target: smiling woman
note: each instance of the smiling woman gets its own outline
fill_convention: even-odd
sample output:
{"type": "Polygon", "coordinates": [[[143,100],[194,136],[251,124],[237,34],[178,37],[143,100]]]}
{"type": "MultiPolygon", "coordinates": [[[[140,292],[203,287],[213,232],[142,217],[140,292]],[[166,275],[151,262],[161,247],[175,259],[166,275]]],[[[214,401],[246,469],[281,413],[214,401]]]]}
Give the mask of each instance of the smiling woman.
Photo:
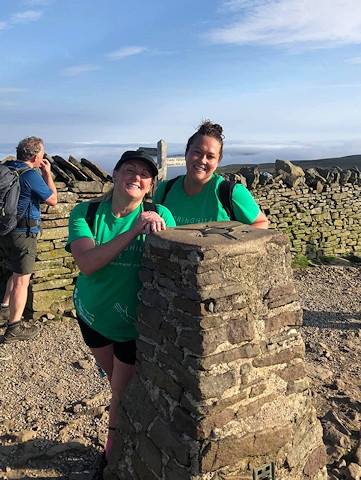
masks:
{"type": "Polygon", "coordinates": [[[114,170],[113,175],[114,189],[113,198],[114,204],[120,204],[118,206],[114,205],[113,212],[115,216],[120,216],[124,213],[131,211],[134,205],[138,204],[139,200],[142,201],[145,195],[149,193],[153,185],[153,174],[150,166],[143,160],[130,158],[130,159],[122,163],[119,168],[114,170]]]}
{"type": "MultiPolygon", "coordinates": [[[[216,221],[229,221],[230,217],[222,204],[219,191],[224,178],[214,173],[223,156],[223,131],[222,127],[207,120],[201,124],[197,131],[188,140],[185,152],[186,168],[186,175],[179,177],[168,190],[166,186],[167,181],[162,182],[156,190],[153,201],[165,205],[172,213],[178,225],[216,221]]],[[[259,208],[249,191],[242,184],[236,184],[232,191],[232,206],[235,219],[245,224],[250,224],[258,228],[268,228],[268,221],[265,215],[259,208]]]]}
{"type": "Polygon", "coordinates": [[[143,202],[144,197],[151,189],[158,171],[153,159],[144,150],[126,151],[115,166],[112,177],[114,184],[113,189],[95,202],[85,202],[78,205],[72,210],[69,221],[69,236],[66,248],[71,252],[80,271],[74,291],[73,298],[80,328],[85,342],[90,349],[99,365],[106,374],[111,386],[112,394],[109,412],[109,432],[107,445],[103,457],[102,466],[106,464],[108,452],[111,447],[115,433],[115,410],[127,383],[133,374],[135,366],[135,355],[137,332],[135,328],[136,310],[140,296],[141,284],[138,274],[146,234],[163,230],[168,226],[175,226],[174,220],[168,209],[160,205],[152,210],[146,208],[149,203],[143,202]],[[96,204],[93,222],[89,217],[89,206],[96,204]]]}

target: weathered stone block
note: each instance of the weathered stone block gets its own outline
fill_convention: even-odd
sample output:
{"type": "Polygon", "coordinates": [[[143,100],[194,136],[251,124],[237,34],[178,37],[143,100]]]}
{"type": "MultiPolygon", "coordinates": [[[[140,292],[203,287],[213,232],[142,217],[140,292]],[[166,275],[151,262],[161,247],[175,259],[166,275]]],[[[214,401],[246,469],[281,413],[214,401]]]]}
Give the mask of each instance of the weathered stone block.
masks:
{"type": "Polygon", "coordinates": [[[33,283],[31,287],[30,287],[33,292],[43,291],[47,290],[51,290],[60,289],[68,285],[72,285],[74,279],[70,278],[54,278],[50,280],[45,282],[33,283]]]}
{"type": "Polygon", "coordinates": [[[254,401],[249,401],[247,396],[247,402],[242,402],[241,406],[238,409],[235,416],[239,419],[255,416],[261,409],[263,405],[269,404],[273,402],[277,397],[277,393],[272,393],[259,398],[254,401]]]}
{"type": "Polygon", "coordinates": [[[60,268],[55,268],[43,270],[36,270],[33,275],[32,277],[34,281],[39,279],[43,279],[47,278],[52,277],[56,278],[63,275],[69,275],[73,272],[70,268],[62,267],[58,267],[60,268]]]}
{"type": "Polygon", "coordinates": [[[138,338],[136,342],[137,346],[136,355],[137,353],[137,359],[139,362],[143,359],[153,359],[155,351],[155,346],[146,341],[144,341],[140,338],[138,338]]]}
{"type": "Polygon", "coordinates": [[[299,363],[289,365],[282,370],[277,372],[278,375],[286,382],[294,381],[304,377],[305,375],[305,367],[303,362],[297,362],[299,363]]]}
{"type": "MultiPolygon", "coordinates": [[[[151,480],[156,480],[160,478],[160,477],[154,474],[148,467],[139,457],[136,452],[132,452],[131,459],[134,470],[131,474],[127,470],[119,472],[119,477],[123,480],[140,480],[144,479],[151,480]]],[[[126,467],[126,465],[123,466],[126,467]]],[[[112,480],[114,479],[109,479],[112,480]]]]}
{"type": "Polygon", "coordinates": [[[176,460],[181,464],[185,466],[190,466],[192,445],[181,439],[181,432],[176,432],[170,423],[167,424],[159,419],[156,419],[149,429],[149,436],[153,443],[163,450],[167,455],[176,460]]]}
{"type": "Polygon", "coordinates": [[[72,297],[72,291],[62,290],[49,290],[47,291],[36,291],[32,293],[32,304],[34,311],[51,311],[51,305],[57,302],[64,301],[72,297]]]}
{"type": "Polygon", "coordinates": [[[233,345],[251,341],[254,337],[255,334],[254,325],[248,323],[246,318],[241,318],[231,321],[228,325],[224,325],[220,328],[216,328],[204,331],[183,331],[179,333],[177,343],[182,347],[187,347],[190,351],[196,355],[206,356],[214,353],[221,344],[227,342],[233,345]]]}
{"type": "Polygon", "coordinates": [[[169,301],[164,297],[159,294],[159,290],[154,289],[152,290],[143,290],[142,296],[142,300],[144,304],[154,307],[158,307],[161,310],[167,310],[169,305],[169,301]]]}
{"type": "Polygon", "coordinates": [[[132,423],[128,433],[134,436],[135,431],[145,431],[157,415],[159,412],[150,399],[147,391],[144,387],[144,385],[136,371],[136,373],[128,384],[124,393],[124,397],[120,405],[120,409],[124,411],[118,418],[119,429],[123,429],[123,422],[132,419],[134,423],[132,423]],[[143,399],[139,402],[136,402],[135,398],[143,399]],[[126,416],[126,420],[123,419],[124,415],[126,416]]]}
{"type": "Polygon", "coordinates": [[[95,182],[97,181],[92,182],[80,181],[70,181],[69,183],[69,187],[71,188],[73,192],[80,193],[85,193],[98,194],[102,193],[103,189],[103,186],[101,182],[95,182]]]}
{"type": "Polygon", "coordinates": [[[301,393],[309,388],[309,382],[307,378],[303,378],[297,380],[291,381],[288,383],[286,392],[288,396],[297,393],[301,393]]]}
{"type": "Polygon", "coordinates": [[[167,392],[173,398],[179,402],[183,391],[183,388],[178,383],[159,367],[155,364],[151,364],[143,360],[141,369],[138,373],[142,379],[151,381],[160,388],[167,392]]]}
{"type": "Polygon", "coordinates": [[[67,227],[60,227],[58,228],[48,228],[43,230],[42,237],[43,240],[50,240],[62,238],[67,238],[68,236],[68,231],[67,227]]]}
{"type": "MultiPolygon", "coordinates": [[[[139,440],[139,445],[137,453],[145,466],[154,474],[154,478],[160,478],[162,474],[162,459],[160,451],[154,444],[145,434],[141,434],[139,440]]],[[[145,477],[140,478],[153,478],[152,477],[145,477]]],[[[139,471],[139,469],[135,469],[139,471]]]]}
{"type": "Polygon", "coordinates": [[[233,436],[204,443],[204,449],[200,456],[200,469],[202,473],[214,471],[226,465],[231,465],[235,463],[239,457],[252,457],[260,455],[270,454],[274,453],[288,442],[291,436],[291,425],[286,425],[275,428],[259,431],[246,435],[241,438],[233,436]]]}
{"type": "Polygon", "coordinates": [[[47,252],[40,253],[36,256],[40,261],[47,260],[51,260],[56,258],[60,258],[62,259],[65,257],[69,257],[73,258],[70,253],[66,252],[65,249],[61,248],[57,248],[47,252]]]}
{"type": "Polygon", "coordinates": [[[293,359],[298,358],[304,358],[305,350],[304,345],[295,345],[283,350],[268,355],[264,355],[262,358],[255,358],[253,361],[253,365],[258,368],[280,364],[286,364],[290,363],[293,359]]]}
{"type": "Polygon", "coordinates": [[[271,315],[266,319],[265,324],[265,332],[269,332],[282,329],[283,327],[292,326],[302,326],[303,313],[301,309],[294,311],[285,311],[280,313],[276,315],[271,315]]]}
{"type": "Polygon", "coordinates": [[[228,364],[237,360],[245,358],[253,358],[258,356],[261,352],[260,346],[257,344],[248,343],[248,344],[236,347],[231,350],[226,350],[222,352],[208,355],[206,356],[202,355],[200,356],[196,356],[191,354],[186,356],[185,361],[185,365],[191,367],[196,370],[209,370],[214,365],[228,364]]]}

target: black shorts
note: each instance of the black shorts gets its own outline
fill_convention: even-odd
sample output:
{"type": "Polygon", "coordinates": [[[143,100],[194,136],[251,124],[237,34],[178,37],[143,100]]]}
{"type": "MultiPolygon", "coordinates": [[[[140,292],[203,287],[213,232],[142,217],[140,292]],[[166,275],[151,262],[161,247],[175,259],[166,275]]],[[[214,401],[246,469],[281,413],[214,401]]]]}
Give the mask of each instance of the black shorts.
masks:
{"type": "Polygon", "coordinates": [[[90,327],[82,320],[78,316],[78,321],[83,338],[86,345],[91,348],[98,348],[113,344],[114,348],[114,354],[117,359],[125,364],[134,365],[136,358],[136,340],[132,340],[121,342],[114,341],[102,335],[90,327]]]}
{"type": "Polygon", "coordinates": [[[32,274],[34,271],[35,261],[37,253],[37,233],[31,233],[15,231],[11,231],[7,235],[0,237],[0,247],[3,252],[4,257],[9,263],[8,267],[13,272],[20,274],[32,274]]]}

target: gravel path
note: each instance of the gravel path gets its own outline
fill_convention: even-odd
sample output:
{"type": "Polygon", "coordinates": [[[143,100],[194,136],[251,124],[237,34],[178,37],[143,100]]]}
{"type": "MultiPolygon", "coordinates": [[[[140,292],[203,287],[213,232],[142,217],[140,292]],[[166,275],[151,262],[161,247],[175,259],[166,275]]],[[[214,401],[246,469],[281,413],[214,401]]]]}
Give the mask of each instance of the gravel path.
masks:
{"type": "Polygon", "coordinates": [[[0,454],[0,479],[51,478],[87,479],[92,477],[95,462],[104,445],[107,422],[107,408],[110,396],[110,391],[107,379],[100,376],[92,356],[84,344],[76,320],[69,318],[64,318],[59,322],[50,321],[43,323],[41,334],[36,338],[26,342],[0,346],[0,437],[1,441],[0,454]]]}
{"type": "MultiPolygon", "coordinates": [[[[89,352],[83,343],[76,321],[71,318],[64,318],[60,321],[48,321],[42,324],[42,332],[36,339],[18,344],[0,346],[0,480],[42,478],[77,480],[89,480],[93,477],[95,461],[104,447],[110,391],[106,378],[101,377],[89,352]]],[[[361,339],[359,333],[361,322],[361,266],[323,266],[294,271],[295,282],[304,312],[304,324],[302,330],[307,349],[306,366],[310,378],[318,416],[322,419],[332,411],[349,431],[346,444],[341,451],[354,451],[357,447],[361,410],[359,402],[360,394],[360,369],[361,339]]],[[[332,478],[342,478],[342,455],[328,467],[334,472],[332,478]]]]}

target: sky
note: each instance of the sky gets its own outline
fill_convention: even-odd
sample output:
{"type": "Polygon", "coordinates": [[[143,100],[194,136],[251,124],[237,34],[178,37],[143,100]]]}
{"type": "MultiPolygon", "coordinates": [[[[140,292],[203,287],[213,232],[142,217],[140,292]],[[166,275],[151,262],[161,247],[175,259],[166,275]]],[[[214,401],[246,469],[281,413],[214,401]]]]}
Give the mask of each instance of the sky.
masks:
{"type": "Polygon", "coordinates": [[[125,150],[146,146],[155,146],[160,138],[167,142],[169,156],[183,155],[187,140],[205,118],[223,126],[225,136],[223,164],[272,162],[278,159],[302,160],[361,154],[361,1],[356,0],[134,0],[125,2],[117,0],[0,0],[0,159],[14,154],[17,143],[26,136],[35,135],[44,139],[45,151],[51,155],[84,157],[99,164],[109,171],[125,150]]]}

